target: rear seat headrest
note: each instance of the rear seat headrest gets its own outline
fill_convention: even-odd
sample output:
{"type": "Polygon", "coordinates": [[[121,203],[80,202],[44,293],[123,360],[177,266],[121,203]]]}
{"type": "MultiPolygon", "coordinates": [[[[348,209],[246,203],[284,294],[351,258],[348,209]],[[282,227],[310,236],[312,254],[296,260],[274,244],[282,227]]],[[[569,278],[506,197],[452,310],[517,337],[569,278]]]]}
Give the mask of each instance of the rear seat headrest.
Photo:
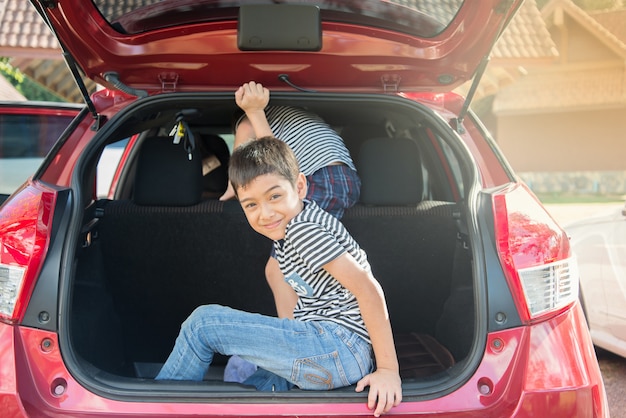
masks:
{"type": "Polygon", "coordinates": [[[422,200],[423,190],[423,180],[421,162],[417,144],[410,138],[373,138],[365,141],[361,146],[356,162],[357,170],[362,182],[360,202],[367,205],[383,205],[392,206],[413,205],[418,203],[422,200]]]}
{"type": "Polygon", "coordinates": [[[187,206],[195,204],[201,200],[202,188],[202,180],[201,157],[197,147],[192,153],[192,160],[181,144],[174,144],[171,137],[152,137],[144,140],[139,151],[134,186],[134,202],[139,205],[150,206],[187,206]]]}

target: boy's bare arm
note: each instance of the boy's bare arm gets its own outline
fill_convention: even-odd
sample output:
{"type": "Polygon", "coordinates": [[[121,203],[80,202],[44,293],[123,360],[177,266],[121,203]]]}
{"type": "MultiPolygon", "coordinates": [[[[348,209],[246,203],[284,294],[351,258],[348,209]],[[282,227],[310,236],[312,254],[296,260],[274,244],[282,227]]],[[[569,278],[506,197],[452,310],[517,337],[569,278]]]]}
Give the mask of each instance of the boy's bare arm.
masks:
{"type": "Polygon", "coordinates": [[[248,119],[253,127],[256,138],[273,135],[265,114],[265,108],[269,102],[269,90],[258,83],[252,81],[241,86],[235,93],[235,100],[237,105],[245,112],[248,119]]]}
{"type": "MultiPolygon", "coordinates": [[[[236,130],[233,148],[234,149],[251,139],[254,139],[273,135],[265,114],[264,110],[269,102],[269,90],[258,83],[251,81],[238,88],[235,93],[235,99],[236,103],[246,114],[246,118],[240,122],[236,130]]],[[[218,199],[222,201],[229,200],[235,197],[235,193],[230,182],[228,182],[227,189],[223,195],[218,199]]]]}
{"type": "Polygon", "coordinates": [[[278,317],[283,318],[294,319],[293,312],[298,300],[298,296],[292,287],[285,281],[277,260],[271,256],[265,270],[267,280],[273,294],[275,302],[278,317]]]}
{"type": "Polygon", "coordinates": [[[399,367],[389,318],[383,291],[379,284],[369,271],[363,269],[351,255],[346,253],[327,264],[323,267],[356,297],[371,340],[376,360],[377,369],[372,373],[366,376],[358,382],[356,389],[360,393],[366,386],[370,387],[368,398],[368,407],[374,410],[374,415],[378,417],[400,403],[402,398],[401,380],[399,374],[399,367]]]}

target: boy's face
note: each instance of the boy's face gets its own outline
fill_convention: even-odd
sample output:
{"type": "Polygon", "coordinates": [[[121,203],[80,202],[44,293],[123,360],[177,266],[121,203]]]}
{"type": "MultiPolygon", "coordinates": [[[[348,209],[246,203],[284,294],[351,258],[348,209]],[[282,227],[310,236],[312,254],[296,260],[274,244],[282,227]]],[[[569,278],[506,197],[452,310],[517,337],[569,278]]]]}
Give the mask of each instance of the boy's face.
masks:
{"type": "Polygon", "coordinates": [[[279,240],[285,237],[286,226],[303,208],[302,199],[306,196],[307,184],[305,175],[300,173],[294,186],[285,178],[276,174],[267,174],[259,176],[246,186],[238,188],[237,193],[240,202],[249,223],[255,231],[273,240],[279,240]]]}

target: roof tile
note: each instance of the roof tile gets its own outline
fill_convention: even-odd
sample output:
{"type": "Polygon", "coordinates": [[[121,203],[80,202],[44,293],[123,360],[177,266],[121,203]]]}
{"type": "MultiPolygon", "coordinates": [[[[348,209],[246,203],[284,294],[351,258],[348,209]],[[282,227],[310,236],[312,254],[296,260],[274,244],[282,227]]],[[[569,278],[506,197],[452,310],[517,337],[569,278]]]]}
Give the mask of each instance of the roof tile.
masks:
{"type": "Polygon", "coordinates": [[[610,32],[625,45],[626,43],[626,9],[620,9],[618,10],[614,10],[591,13],[590,16],[610,32]]]}
{"type": "Polygon", "coordinates": [[[583,108],[598,106],[626,105],[626,75],[623,68],[616,66],[593,70],[594,77],[589,77],[589,70],[585,68],[531,73],[514,83],[500,90],[493,104],[493,113],[519,112],[530,111],[534,112],[549,111],[558,111],[564,109],[583,108]]]}
{"type": "Polygon", "coordinates": [[[522,5],[497,42],[492,52],[492,58],[500,59],[513,58],[546,58],[553,59],[558,57],[558,52],[554,43],[543,21],[535,0],[526,0],[522,5]]]}
{"type": "Polygon", "coordinates": [[[58,49],[59,46],[53,34],[47,27],[30,2],[26,0],[0,0],[0,8],[4,7],[4,13],[0,12],[0,45],[18,48],[47,48],[58,49]]]}
{"type": "MultiPolygon", "coordinates": [[[[571,0],[552,0],[543,7],[541,14],[550,25],[550,16],[558,10],[567,14],[608,46],[626,58],[626,44],[623,38],[619,39],[617,34],[624,30],[616,26],[612,18],[606,18],[606,24],[611,26],[606,26],[600,23],[598,19],[594,18],[587,12],[579,7],[571,0]]],[[[623,20],[621,23],[623,27],[623,20]]]]}

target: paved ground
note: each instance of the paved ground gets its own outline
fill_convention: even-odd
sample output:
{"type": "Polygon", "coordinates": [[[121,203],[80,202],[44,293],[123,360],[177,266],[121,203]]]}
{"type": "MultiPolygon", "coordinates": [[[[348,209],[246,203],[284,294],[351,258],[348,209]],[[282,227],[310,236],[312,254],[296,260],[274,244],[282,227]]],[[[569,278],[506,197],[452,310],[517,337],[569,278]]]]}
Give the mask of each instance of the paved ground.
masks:
{"type": "Polygon", "coordinates": [[[598,204],[594,203],[587,203],[585,204],[553,204],[545,205],[548,210],[561,226],[565,226],[569,223],[586,218],[604,215],[620,210],[625,205],[622,203],[602,203],[598,204]]]}
{"type": "Polygon", "coordinates": [[[622,418],[626,417],[626,359],[609,352],[602,349],[596,348],[597,356],[607,395],[609,410],[612,418],[622,418]]]}
{"type": "MultiPolygon", "coordinates": [[[[597,355],[607,394],[609,409],[612,418],[626,418],[626,359],[601,349],[596,349],[597,355]]],[[[586,218],[604,215],[620,210],[624,204],[559,204],[557,205],[546,205],[548,210],[561,226],[565,226],[571,222],[586,218]]]]}

